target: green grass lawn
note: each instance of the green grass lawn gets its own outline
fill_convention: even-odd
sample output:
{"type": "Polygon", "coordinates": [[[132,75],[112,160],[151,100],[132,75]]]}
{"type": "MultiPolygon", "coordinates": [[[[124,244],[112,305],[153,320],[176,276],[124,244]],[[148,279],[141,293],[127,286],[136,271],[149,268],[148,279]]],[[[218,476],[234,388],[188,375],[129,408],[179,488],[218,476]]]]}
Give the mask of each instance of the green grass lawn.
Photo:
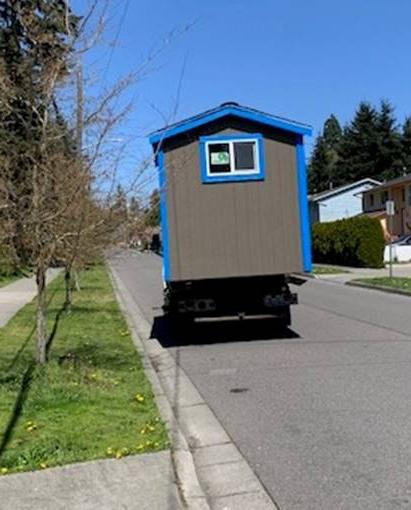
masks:
{"type": "Polygon", "coordinates": [[[391,278],[387,277],[378,277],[374,278],[367,278],[357,279],[353,281],[356,282],[365,283],[372,286],[380,286],[389,288],[394,289],[399,289],[407,292],[411,294],[411,278],[401,277],[395,277],[391,278]]]}
{"type": "MultiPolygon", "coordinates": [[[[49,363],[45,368],[33,367],[34,335],[34,308],[31,304],[22,309],[8,325],[0,330],[0,429],[2,436],[0,447],[0,474],[38,469],[99,458],[116,457],[168,448],[168,438],[154,401],[150,385],[144,373],[142,365],[114,296],[106,269],[101,265],[82,273],[80,282],[82,290],[74,294],[72,314],[60,314],[57,331],[51,346],[49,363]]],[[[49,286],[50,310],[48,321],[50,332],[61,309],[64,296],[62,280],[60,276],[49,286]]]]}
{"type": "Polygon", "coordinates": [[[342,268],[335,266],[320,266],[314,265],[313,268],[313,274],[320,275],[324,275],[341,274],[348,273],[350,272],[342,268]]]}
{"type": "Polygon", "coordinates": [[[23,278],[23,275],[8,275],[0,274],[0,288],[10,284],[11,283],[20,279],[23,278]]]}

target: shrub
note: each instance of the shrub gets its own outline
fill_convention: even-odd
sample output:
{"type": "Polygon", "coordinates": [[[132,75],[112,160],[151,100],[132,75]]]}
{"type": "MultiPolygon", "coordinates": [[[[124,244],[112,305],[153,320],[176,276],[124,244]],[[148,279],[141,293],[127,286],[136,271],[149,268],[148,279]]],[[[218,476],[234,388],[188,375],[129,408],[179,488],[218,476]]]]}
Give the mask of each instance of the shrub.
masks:
{"type": "Polygon", "coordinates": [[[322,263],[326,263],[359,267],[366,267],[379,268],[384,267],[384,249],[385,245],[383,231],[380,223],[378,219],[361,216],[325,223],[318,223],[314,225],[312,230],[313,244],[313,257],[315,262],[322,263]]]}

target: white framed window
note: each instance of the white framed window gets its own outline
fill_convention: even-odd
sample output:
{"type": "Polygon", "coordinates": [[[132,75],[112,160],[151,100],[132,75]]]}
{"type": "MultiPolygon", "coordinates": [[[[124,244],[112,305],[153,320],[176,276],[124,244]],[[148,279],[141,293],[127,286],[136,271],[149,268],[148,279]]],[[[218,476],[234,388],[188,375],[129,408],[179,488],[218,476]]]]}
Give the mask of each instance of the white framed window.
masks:
{"type": "Polygon", "coordinates": [[[261,135],[243,135],[203,137],[200,139],[202,178],[203,182],[217,182],[247,180],[263,180],[264,174],[263,141],[261,135]]]}

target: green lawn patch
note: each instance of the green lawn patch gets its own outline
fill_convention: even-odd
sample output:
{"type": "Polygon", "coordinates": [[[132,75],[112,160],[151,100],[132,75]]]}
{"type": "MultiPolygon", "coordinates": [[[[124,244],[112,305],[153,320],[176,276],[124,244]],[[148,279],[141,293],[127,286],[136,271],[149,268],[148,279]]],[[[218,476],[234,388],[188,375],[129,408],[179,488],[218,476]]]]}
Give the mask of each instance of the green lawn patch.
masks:
{"type": "Polygon", "coordinates": [[[17,274],[12,275],[8,275],[0,274],[0,288],[8,285],[24,277],[22,276],[24,275],[15,275],[17,274]]]}
{"type": "Polygon", "coordinates": [[[391,278],[387,277],[377,277],[375,278],[367,278],[357,279],[353,281],[356,282],[363,283],[372,286],[380,287],[384,287],[390,289],[396,289],[411,294],[411,278],[403,277],[395,277],[391,278]]]}
{"type": "Polygon", "coordinates": [[[349,271],[345,269],[335,266],[320,266],[314,265],[313,270],[313,274],[320,275],[325,275],[340,274],[349,273],[349,271]]]}
{"type": "Polygon", "coordinates": [[[50,332],[58,318],[58,326],[51,347],[49,364],[43,368],[35,367],[32,363],[34,348],[34,307],[32,303],[22,309],[8,325],[0,330],[0,431],[2,438],[0,445],[0,472],[4,474],[24,471],[107,457],[121,457],[125,455],[161,450],[168,447],[168,438],[154,401],[151,387],[145,375],[141,361],[135,349],[124,318],[117,305],[106,268],[99,265],[81,274],[81,291],[75,293],[72,314],[60,313],[64,297],[63,285],[61,276],[50,285],[48,295],[51,302],[48,320],[50,332]]]}

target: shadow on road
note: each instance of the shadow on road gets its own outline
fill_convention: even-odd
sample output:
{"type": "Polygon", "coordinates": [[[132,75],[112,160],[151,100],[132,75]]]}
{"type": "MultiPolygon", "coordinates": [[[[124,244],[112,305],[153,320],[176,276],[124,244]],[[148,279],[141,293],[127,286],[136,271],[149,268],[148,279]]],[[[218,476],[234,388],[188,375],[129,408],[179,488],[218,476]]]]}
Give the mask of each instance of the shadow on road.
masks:
{"type": "Polygon", "coordinates": [[[256,319],[234,320],[226,320],[206,322],[173,322],[167,317],[160,316],[154,318],[151,334],[151,338],[156,338],[164,348],[198,344],[209,344],[252,341],[259,340],[273,340],[296,339],[301,337],[290,328],[280,328],[274,319],[256,319]]]}

